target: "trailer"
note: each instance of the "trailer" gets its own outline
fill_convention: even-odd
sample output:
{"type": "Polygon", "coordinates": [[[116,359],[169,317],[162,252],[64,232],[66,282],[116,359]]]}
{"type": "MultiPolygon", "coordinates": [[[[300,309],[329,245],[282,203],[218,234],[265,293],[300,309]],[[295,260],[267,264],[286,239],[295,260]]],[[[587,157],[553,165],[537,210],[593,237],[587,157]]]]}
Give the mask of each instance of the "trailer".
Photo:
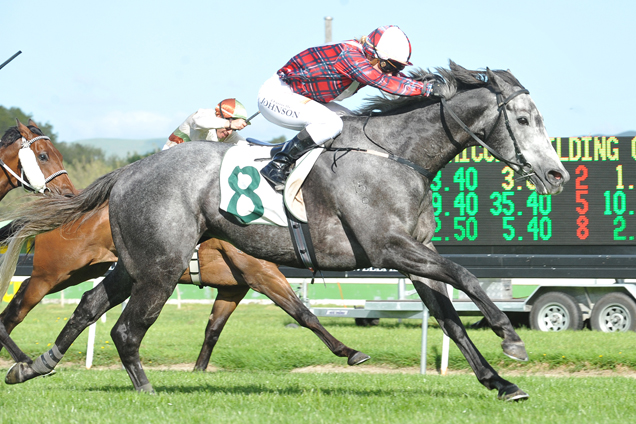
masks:
{"type": "MultiPolygon", "coordinates": [[[[513,323],[527,325],[534,330],[549,331],[582,330],[587,324],[593,330],[607,332],[636,331],[636,283],[596,284],[555,284],[538,285],[527,298],[493,299],[495,305],[507,315],[513,323]]],[[[420,300],[397,299],[399,300],[366,300],[363,308],[311,307],[312,312],[317,316],[355,318],[357,324],[363,326],[377,324],[380,318],[408,318],[421,319],[424,306],[420,300]]],[[[473,302],[465,298],[453,299],[453,304],[460,316],[481,316],[481,312],[473,302]]]]}

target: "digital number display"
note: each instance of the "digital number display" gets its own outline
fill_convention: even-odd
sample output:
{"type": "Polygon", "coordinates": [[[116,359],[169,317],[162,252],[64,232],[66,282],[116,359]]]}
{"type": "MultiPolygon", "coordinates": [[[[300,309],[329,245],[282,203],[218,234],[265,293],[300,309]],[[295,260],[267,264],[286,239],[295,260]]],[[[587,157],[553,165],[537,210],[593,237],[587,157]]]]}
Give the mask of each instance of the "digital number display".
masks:
{"type": "Polygon", "coordinates": [[[558,137],[550,140],[563,164],[570,174],[570,180],[559,195],[537,195],[532,184],[518,178],[511,168],[496,160],[483,147],[473,147],[465,150],[437,174],[431,186],[436,229],[433,241],[436,246],[492,245],[497,246],[569,245],[573,246],[636,245],[636,137],[558,137]]]}

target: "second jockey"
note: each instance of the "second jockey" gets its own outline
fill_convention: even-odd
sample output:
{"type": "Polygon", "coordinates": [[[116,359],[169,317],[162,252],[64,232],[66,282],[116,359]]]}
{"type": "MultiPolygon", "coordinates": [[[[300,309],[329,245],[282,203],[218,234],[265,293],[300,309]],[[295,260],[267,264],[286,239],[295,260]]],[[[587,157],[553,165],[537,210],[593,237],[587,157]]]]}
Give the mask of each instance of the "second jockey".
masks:
{"type": "Polygon", "coordinates": [[[199,109],[188,117],[169,137],[162,150],[164,150],[182,143],[193,140],[198,140],[217,141],[234,144],[245,139],[233,130],[240,130],[248,126],[246,108],[236,99],[231,98],[223,100],[213,109],[199,109]]]}
{"type": "Polygon", "coordinates": [[[353,40],[310,48],[293,57],[269,79],[262,86],[258,95],[258,108],[265,118],[281,127],[301,131],[285,144],[281,151],[274,155],[271,162],[262,169],[261,173],[276,190],[282,190],[292,164],[305,153],[314,147],[338,136],[343,128],[342,116],[351,113],[348,109],[334,102],[342,100],[356,93],[360,88],[369,85],[391,94],[406,96],[424,96],[437,95],[432,83],[425,83],[414,80],[401,73],[405,66],[410,65],[411,45],[406,35],[396,25],[379,27],[367,36],[353,40]]]}

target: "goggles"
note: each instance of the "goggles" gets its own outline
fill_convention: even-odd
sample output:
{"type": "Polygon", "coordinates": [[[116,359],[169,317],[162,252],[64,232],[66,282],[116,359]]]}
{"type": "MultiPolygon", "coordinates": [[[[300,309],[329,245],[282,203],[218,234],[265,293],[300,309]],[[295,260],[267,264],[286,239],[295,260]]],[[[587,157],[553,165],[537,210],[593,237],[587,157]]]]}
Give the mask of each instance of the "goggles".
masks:
{"type": "Polygon", "coordinates": [[[379,63],[379,67],[382,72],[395,75],[404,69],[405,65],[399,62],[388,59],[380,59],[379,63]]]}

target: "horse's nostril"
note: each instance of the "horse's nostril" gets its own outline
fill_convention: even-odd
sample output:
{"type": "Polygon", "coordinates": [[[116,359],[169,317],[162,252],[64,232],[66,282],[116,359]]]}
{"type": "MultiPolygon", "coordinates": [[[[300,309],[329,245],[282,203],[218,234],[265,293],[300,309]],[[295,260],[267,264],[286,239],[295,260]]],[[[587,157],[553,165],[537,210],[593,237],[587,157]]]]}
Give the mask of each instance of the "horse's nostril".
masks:
{"type": "Polygon", "coordinates": [[[558,182],[562,180],[563,180],[563,176],[560,172],[556,171],[551,171],[547,173],[549,174],[548,175],[558,182]]]}

